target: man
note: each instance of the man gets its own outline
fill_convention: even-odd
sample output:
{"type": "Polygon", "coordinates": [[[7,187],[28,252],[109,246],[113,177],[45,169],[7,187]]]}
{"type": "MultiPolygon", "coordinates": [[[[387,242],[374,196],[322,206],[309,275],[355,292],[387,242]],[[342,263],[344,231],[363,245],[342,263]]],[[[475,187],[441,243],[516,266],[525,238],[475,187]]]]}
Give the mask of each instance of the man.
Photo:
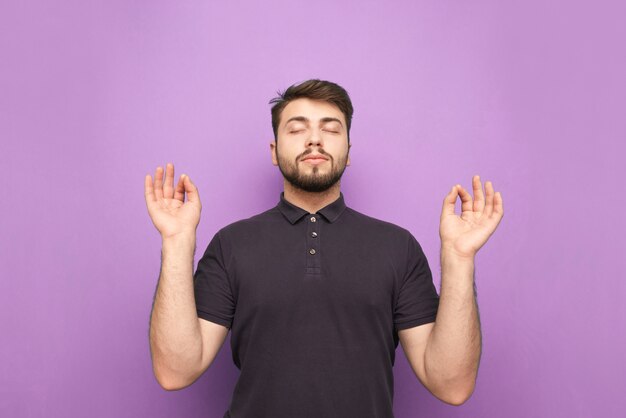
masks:
{"type": "Polygon", "coordinates": [[[479,176],[473,178],[474,199],[458,184],[444,198],[440,227],[442,280],[440,296],[436,293],[428,263],[419,243],[408,230],[347,208],[339,181],[349,161],[352,104],[346,91],[335,83],[312,79],[289,88],[273,100],[272,119],[274,138],[270,145],[272,160],[284,176],[284,190],[276,207],[224,227],[215,234],[192,276],[195,233],[200,218],[201,206],[197,187],[184,173],[174,189],[174,167],[157,168],[154,187],[150,174],[145,179],[146,200],[150,216],[162,237],[162,266],[151,318],[150,341],[154,373],[159,383],[167,390],[177,390],[192,384],[211,364],[231,329],[232,358],[240,373],[226,417],[234,418],[291,417],[393,417],[393,366],[399,341],[417,378],[438,399],[457,406],[468,400],[474,389],[481,352],[481,336],[473,273],[475,254],[495,230],[503,215],[502,196],[486,181],[484,197],[479,176]],[[462,216],[454,215],[456,196],[462,199],[462,216]]]}

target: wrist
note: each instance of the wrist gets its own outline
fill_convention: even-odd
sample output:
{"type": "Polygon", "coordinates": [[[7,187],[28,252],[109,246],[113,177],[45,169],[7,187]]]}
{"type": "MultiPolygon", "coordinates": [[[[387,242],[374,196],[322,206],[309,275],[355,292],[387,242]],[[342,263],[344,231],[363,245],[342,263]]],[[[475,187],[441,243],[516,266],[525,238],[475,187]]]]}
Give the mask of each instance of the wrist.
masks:
{"type": "Polygon", "coordinates": [[[453,252],[446,252],[442,251],[441,256],[441,290],[442,294],[446,294],[451,290],[465,294],[475,294],[474,283],[474,273],[475,269],[473,257],[468,257],[460,256],[453,252]]]}
{"type": "Polygon", "coordinates": [[[442,247],[441,251],[441,255],[440,259],[442,268],[474,268],[475,256],[473,255],[470,256],[466,255],[462,255],[453,250],[444,248],[442,247]]]}
{"type": "Polygon", "coordinates": [[[455,259],[468,261],[470,260],[474,260],[476,253],[472,251],[464,251],[460,252],[459,250],[455,248],[454,244],[442,241],[441,243],[440,252],[442,259],[444,256],[448,259],[455,259]]]}
{"type": "Polygon", "coordinates": [[[188,231],[184,232],[169,236],[161,236],[162,240],[162,246],[175,247],[186,246],[190,245],[195,246],[196,240],[196,235],[195,231],[188,231]]]}

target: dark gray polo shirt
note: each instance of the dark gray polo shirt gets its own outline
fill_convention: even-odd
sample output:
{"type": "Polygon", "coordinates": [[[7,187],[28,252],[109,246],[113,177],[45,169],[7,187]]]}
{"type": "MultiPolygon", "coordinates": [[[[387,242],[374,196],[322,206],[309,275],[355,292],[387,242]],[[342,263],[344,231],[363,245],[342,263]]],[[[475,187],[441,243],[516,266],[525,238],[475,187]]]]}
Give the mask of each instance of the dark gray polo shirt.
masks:
{"type": "Polygon", "coordinates": [[[392,418],[394,386],[392,369],[398,344],[397,331],[435,321],[439,301],[427,260],[418,242],[409,231],[397,225],[367,216],[345,206],[343,192],[335,201],[313,214],[288,202],[282,192],[277,206],[262,213],[226,226],[216,233],[199,262],[194,277],[195,299],[198,317],[231,328],[232,361],[240,371],[226,418],[392,418]]]}

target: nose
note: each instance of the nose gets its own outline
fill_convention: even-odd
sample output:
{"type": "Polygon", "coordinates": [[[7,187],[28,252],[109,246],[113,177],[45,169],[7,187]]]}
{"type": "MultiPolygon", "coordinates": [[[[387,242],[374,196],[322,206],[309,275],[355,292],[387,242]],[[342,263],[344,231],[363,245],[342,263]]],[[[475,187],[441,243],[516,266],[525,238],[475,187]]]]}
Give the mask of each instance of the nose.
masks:
{"type": "Polygon", "coordinates": [[[319,130],[317,129],[311,129],[311,134],[307,140],[306,147],[317,145],[320,146],[323,146],[322,139],[322,137],[319,130]]]}

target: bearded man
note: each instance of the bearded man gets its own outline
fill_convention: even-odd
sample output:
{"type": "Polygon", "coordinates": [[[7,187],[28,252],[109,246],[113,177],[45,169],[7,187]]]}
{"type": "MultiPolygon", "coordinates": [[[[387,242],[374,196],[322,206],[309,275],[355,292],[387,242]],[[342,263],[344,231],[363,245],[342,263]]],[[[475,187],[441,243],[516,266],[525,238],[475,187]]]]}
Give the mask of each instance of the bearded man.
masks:
{"type": "Polygon", "coordinates": [[[151,219],[163,238],[162,265],[150,322],[150,346],[155,377],[165,390],[178,390],[190,385],[209,368],[231,330],[232,359],[240,372],[225,418],[369,418],[393,418],[393,366],[399,341],[417,378],[434,396],[451,405],[464,404],[474,390],[481,352],[481,333],[474,283],[474,257],[504,216],[502,198],[487,181],[484,196],[479,176],[473,178],[474,198],[457,183],[444,198],[440,226],[442,279],[440,296],[436,292],[429,265],[418,241],[406,228],[365,215],[347,206],[339,182],[349,162],[350,132],[353,109],[348,93],[336,83],[314,79],[292,86],[270,101],[274,137],[270,144],[272,163],[278,167],[284,178],[284,189],[276,206],[252,217],[229,224],[216,232],[193,273],[196,228],[200,219],[201,205],[197,186],[184,173],[174,189],[174,165],[157,168],[154,185],[149,174],[145,178],[146,202],[151,219]],[[462,216],[453,213],[457,196],[462,200],[462,216]]]}

